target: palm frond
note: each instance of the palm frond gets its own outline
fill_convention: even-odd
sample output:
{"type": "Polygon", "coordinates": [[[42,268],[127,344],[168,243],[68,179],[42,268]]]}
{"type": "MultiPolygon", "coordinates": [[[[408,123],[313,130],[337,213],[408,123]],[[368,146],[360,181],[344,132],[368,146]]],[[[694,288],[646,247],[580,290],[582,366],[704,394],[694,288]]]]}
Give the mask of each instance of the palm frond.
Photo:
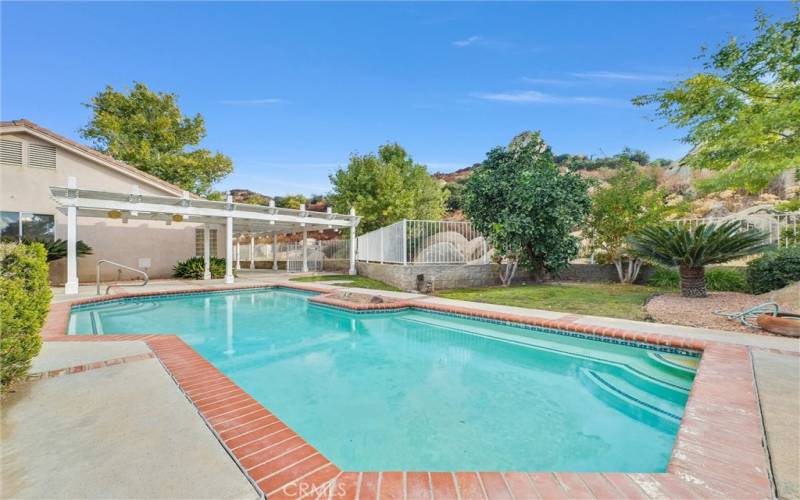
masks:
{"type": "Polygon", "coordinates": [[[670,224],[645,228],[629,239],[631,250],[639,256],[651,259],[668,266],[680,266],[701,267],[737,259],[749,255],[762,252],[771,246],[765,242],[765,233],[752,229],[743,229],[738,221],[731,221],[721,224],[702,224],[693,229],[684,224],[670,224]]]}

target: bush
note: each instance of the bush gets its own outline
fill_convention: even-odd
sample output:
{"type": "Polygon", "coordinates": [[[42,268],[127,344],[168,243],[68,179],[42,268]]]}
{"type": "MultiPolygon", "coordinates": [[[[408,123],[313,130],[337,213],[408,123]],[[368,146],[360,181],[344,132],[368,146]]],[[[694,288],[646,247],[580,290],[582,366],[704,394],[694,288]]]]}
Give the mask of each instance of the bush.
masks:
{"type": "MultiPolygon", "coordinates": [[[[203,257],[193,257],[177,263],[173,268],[175,277],[187,279],[203,279],[204,271],[204,261],[203,257]]],[[[212,257],[210,259],[210,270],[212,278],[223,278],[225,275],[225,268],[226,266],[225,259],[212,257]]]]}
{"type": "Polygon", "coordinates": [[[717,267],[707,269],[705,273],[705,280],[707,288],[714,291],[729,291],[742,292],[746,290],[746,282],[745,275],[741,270],[733,268],[717,267]]]}
{"type": "MultiPolygon", "coordinates": [[[[707,289],[713,291],[742,291],[746,290],[746,281],[744,273],[736,269],[720,267],[711,267],[706,270],[704,278],[707,289]]],[[[659,266],[648,280],[647,284],[651,286],[662,288],[678,288],[680,281],[680,276],[676,269],[659,266]]]]}
{"type": "Polygon", "coordinates": [[[657,266],[652,276],[647,280],[647,284],[654,287],[665,288],[678,288],[680,281],[679,273],[674,269],[661,266],[657,266]]]}
{"type": "Polygon", "coordinates": [[[793,282],[800,280],[800,246],[789,246],[766,254],[748,263],[746,272],[747,288],[751,293],[759,294],[782,288],[793,282]]]}
{"type": "Polygon", "coordinates": [[[47,251],[39,242],[30,244],[4,244],[0,246],[0,379],[4,389],[12,382],[24,376],[31,364],[31,359],[39,353],[41,346],[40,330],[44,324],[52,295],[48,281],[48,267],[46,261],[47,251]]]}

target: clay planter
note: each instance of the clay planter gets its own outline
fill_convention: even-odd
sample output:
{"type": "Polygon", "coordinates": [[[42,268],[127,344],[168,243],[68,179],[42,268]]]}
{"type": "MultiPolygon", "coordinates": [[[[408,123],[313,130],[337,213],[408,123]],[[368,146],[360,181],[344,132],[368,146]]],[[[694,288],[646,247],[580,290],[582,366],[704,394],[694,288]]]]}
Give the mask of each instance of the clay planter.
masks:
{"type": "Polygon", "coordinates": [[[800,337],[800,315],[789,313],[778,313],[778,316],[773,316],[769,314],[761,314],[757,316],[757,323],[763,330],[781,335],[792,337],[800,337]]]}

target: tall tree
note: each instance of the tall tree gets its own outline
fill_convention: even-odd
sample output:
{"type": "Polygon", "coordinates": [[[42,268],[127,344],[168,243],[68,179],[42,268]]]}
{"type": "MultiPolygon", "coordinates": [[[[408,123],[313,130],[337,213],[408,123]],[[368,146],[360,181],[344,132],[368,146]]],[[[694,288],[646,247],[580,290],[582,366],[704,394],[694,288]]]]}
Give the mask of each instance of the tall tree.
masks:
{"type": "Polygon", "coordinates": [[[358,228],[360,233],[367,232],[403,219],[440,219],[444,212],[444,204],[448,194],[440,182],[430,176],[425,166],[416,163],[399,144],[387,144],[380,147],[377,154],[352,155],[346,169],[340,169],[330,176],[333,189],[330,199],[335,212],[345,213],[353,206],[362,218],[358,228]]]}
{"type": "Polygon", "coordinates": [[[204,120],[200,114],[190,117],[184,116],[178,106],[176,93],[153,92],[144,83],[134,82],[134,86],[127,93],[119,92],[108,86],[92,98],[90,103],[85,104],[93,113],[92,119],[80,132],[83,137],[91,141],[94,148],[115,158],[130,164],[148,173],[200,195],[210,195],[212,185],[233,171],[232,159],[220,153],[213,153],[206,149],[187,149],[192,146],[197,146],[206,135],[204,120]]]}
{"type": "Polygon", "coordinates": [[[626,239],[642,229],[659,221],[663,218],[666,207],[664,202],[665,194],[657,189],[655,178],[644,174],[631,164],[620,169],[609,181],[607,186],[598,188],[592,195],[592,207],[586,222],[584,234],[591,242],[592,249],[604,252],[615,266],[621,283],[631,283],[635,282],[642,264],[641,258],[630,253],[626,239]]]}
{"type": "Polygon", "coordinates": [[[464,212],[479,232],[486,236],[498,254],[508,262],[501,276],[504,284],[509,284],[518,263],[529,269],[536,280],[542,280],[547,273],[556,274],[566,268],[570,260],[578,254],[578,239],[570,233],[576,230],[589,210],[590,204],[586,181],[573,172],[561,172],[555,163],[553,155],[538,133],[525,132],[515,137],[507,148],[498,147],[488,152],[486,159],[474,171],[466,183],[463,199],[464,212]]]}
{"type": "Polygon", "coordinates": [[[800,48],[800,7],[795,6],[793,19],[772,23],[762,13],[756,16],[755,36],[751,41],[741,42],[733,38],[711,55],[703,51],[703,71],[654,94],[639,96],[632,100],[635,105],[656,105],[657,115],[676,127],[688,129],[683,140],[694,147],[685,160],[691,167],[711,169],[720,173],[704,185],[705,189],[743,188],[750,192],[762,190],[777,175],[800,164],[800,48]]]}

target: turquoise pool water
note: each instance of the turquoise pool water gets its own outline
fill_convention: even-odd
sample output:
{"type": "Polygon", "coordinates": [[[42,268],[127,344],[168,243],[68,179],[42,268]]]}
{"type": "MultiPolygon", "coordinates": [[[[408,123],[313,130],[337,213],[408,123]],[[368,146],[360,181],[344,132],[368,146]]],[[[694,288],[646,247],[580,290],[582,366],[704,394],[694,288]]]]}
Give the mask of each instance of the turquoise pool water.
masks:
{"type": "Polygon", "coordinates": [[[665,471],[694,374],[697,357],[428,312],[410,310],[387,313],[357,314],[308,303],[309,294],[280,288],[120,300],[74,308],[68,332],[80,334],[175,333],[344,470],[382,470],[625,471],[652,472],[665,471]]]}

